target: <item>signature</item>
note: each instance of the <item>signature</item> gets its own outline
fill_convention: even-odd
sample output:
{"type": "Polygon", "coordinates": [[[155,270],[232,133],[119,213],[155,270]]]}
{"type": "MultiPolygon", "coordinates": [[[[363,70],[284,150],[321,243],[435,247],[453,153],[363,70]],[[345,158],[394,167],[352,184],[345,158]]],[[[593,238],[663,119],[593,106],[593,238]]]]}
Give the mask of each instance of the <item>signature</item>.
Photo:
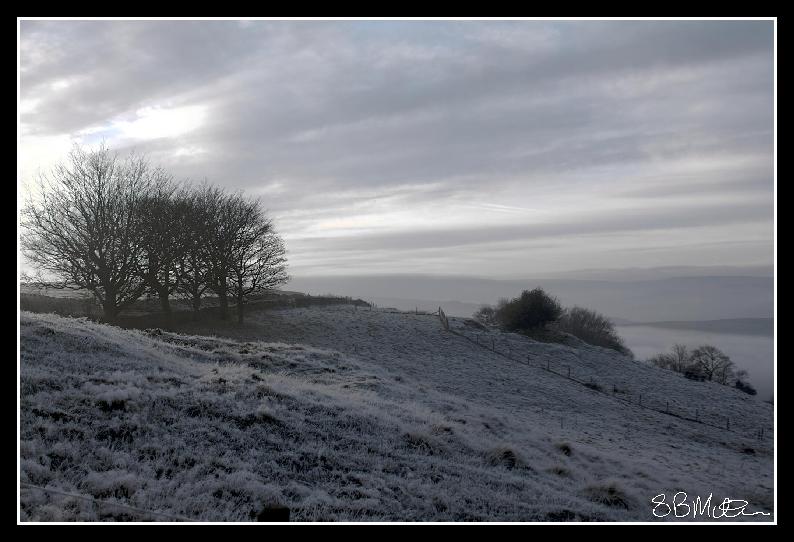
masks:
{"type": "Polygon", "coordinates": [[[672,515],[678,518],[692,516],[693,520],[699,516],[714,519],[761,515],[771,517],[771,513],[759,511],[749,512],[744,509],[750,504],[746,500],[725,498],[717,505],[712,504],[713,493],[709,494],[708,498],[704,501],[700,495],[690,501],[686,492],[680,491],[673,495],[671,501],[667,502],[667,496],[663,493],[656,496],[650,500],[654,505],[652,512],[655,517],[662,518],[672,515]]]}

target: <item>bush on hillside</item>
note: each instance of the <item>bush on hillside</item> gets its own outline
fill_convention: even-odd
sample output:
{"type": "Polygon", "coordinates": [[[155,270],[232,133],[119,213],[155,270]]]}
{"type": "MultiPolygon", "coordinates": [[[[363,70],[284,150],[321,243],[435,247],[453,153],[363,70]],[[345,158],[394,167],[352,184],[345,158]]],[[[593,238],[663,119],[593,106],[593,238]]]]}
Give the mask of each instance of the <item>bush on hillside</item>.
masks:
{"type": "Polygon", "coordinates": [[[748,383],[741,380],[736,380],[735,386],[738,390],[742,391],[751,395],[755,395],[758,393],[753,386],[748,383]]]}
{"type": "Polygon", "coordinates": [[[612,322],[605,316],[595,311],[575,306],[565,310],[558,324],[558,329],[574,336],[589,344],[615,350],[626,355],[632,355],[630,350],[626,347],[622,339],[617,333],[612,322]]]}
{"type": "Polygon", "coordinates": [[[539,329],[550,323],[558,321],[563,314],[563,310],[557,299],[548,294],[539,287],[532,290],[524,290],[520,296],[509,301],[501,300],[495,312],[495,320],[507,330],[525,332],[539,329]]]}
{"type": "Polygon", "coordinates": [[[496,323],[495,318],[495,308],[488,306],[484,306],[474,313],[473,318],[477,321],[487,326],[489,325],[493,325],[496,323]]]}

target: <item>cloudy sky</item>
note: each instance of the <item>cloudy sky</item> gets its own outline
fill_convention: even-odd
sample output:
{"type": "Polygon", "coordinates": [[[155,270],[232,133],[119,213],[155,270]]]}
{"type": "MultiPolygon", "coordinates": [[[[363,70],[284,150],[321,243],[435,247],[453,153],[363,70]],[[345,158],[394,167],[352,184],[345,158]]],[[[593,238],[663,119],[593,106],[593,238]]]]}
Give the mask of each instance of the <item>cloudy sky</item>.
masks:
{"type": "Polygon", "coordinates": [[[293,275],[408,273],[455,274],[508,278],[586,268],[772,264],[773,251],[773,23],[769,21],[485,21],[22,21],[20,29],[20,167],[24,183],[66,155],[73,142],[92,145],[104,140],[117,151],[140,150],[179,178],[204,179],[260,197],[286,241],[293,275]]]}

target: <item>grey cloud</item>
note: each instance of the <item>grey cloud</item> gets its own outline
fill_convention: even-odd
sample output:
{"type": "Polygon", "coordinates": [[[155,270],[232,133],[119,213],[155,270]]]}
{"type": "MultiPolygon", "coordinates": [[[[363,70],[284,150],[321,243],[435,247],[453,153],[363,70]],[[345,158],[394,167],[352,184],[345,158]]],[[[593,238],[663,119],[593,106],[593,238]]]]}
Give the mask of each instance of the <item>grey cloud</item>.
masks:
{"type": "Polygon", "coordinates": [[[425,249],[474,245],[520,240],[539,240],[562,237],[613,233],[617,232],[685,229],[695,227],[751,222],[770,222],[768,202],[754,202],[749,204],[715,205],[703,205],[693,209],[676,207],[617,212],[587,217],[580,221],[574,221],[504,226],[476,226],[452,229],[417,230],[408,232],[340,238],[321,237],[297,240],[296,245],[305,243],[316,251],[425,249]]]}
{"type": "MultiPolygon", "coordinates": [[[[298,232],[314,219],[358,213],[370,198],[390,198],[393,205],[407,207],[431,200],[460,202],[485,198],[493,191],[521,186],[523,197],[542,197],[552,191],[600,191],[604,197],[652,198],[691,196],[707,210],[715,196],[771,192],[772,110],[772,25],[771,21],[365,22],[254,22],[243,27],[234,22],[149,21],[137,22],[23,21],[21,29],[22,99],[39,100],[31,112],[22,114],[23,136],[71,134],[90,126],[105,125],[146,105],[203,105],[208,112],[205,124],[179,137],[145,141],[119,141],[120,148],[144,151],[179,177],[202,178],[255,192],[272,183],[281,183],[282,190],[262,195],[266,205],[285,220],[284,231],[298,232]],[[625,176],[665,175],[665,164],[697,159],[714,166],[697,169],[709,182],[627,184],[625,176]],[[751,164],[721,180],[718,175],[725,156],[750,156],[751,164]],[[51,83],[73,77],[73,85],[54,91],[51,83]],[[203,153],[176,157],[177,148],[195,148],[203,153]]],[[[454,245],[464,239],[499,240],[521,238],[521,225],[482,233],[446,229],[443,225],[416,236],[357,237],[331,241],[326,246],[372,250],[382,243],[394,249],[454,245]]],[[[676,217],[679,229],[712,222],[729,228],[745,219],[771,216],[771,198],[739,205],[729,215],[708,211],[699,219],[676,217]]],[[[629,231],[671,222],[665,208],[648,216],[603,217],[596,213],[578,228],[589,231],[629,231]]],[[[542,237],[574,232],[555,224],[532,231],[542,237]]],[[[314,250],[308,242],[294,241],[294,250],[314,250]]]]}

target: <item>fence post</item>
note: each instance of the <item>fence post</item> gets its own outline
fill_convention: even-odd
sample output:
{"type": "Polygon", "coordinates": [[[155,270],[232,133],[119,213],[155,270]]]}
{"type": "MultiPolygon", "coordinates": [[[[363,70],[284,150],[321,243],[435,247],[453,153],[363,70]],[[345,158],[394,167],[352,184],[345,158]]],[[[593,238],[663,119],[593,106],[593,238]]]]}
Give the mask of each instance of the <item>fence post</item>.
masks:
{"type": "Polygon", "coordinates": [[[449,327],[448,320],[446,316],[440,306],[439,305],[438,312],[439,318],[441,322],[442,326],[444,330],[449,331],[449,327]]]}
{"type": "Polygon", "coordinates": [[[639,398],[639,405],[642,406],[642,396],[640,393],[639,398]]]}
{"type": "Polygon", "coordinates": [[[726,416],[726,428],[729,432],[730,430],[730,421],[729,417],[726,416]]]}
{"type": "Polygon", "coordinates": [[[666,412],[669,413],[669,401],[667,401],[666,404],[666,412]]]}
{"type": "Polygon", "coordinates": [[[570,379],[571,377],[571,370],[570,366],[567,366],[567,378],[570,379]]]}

